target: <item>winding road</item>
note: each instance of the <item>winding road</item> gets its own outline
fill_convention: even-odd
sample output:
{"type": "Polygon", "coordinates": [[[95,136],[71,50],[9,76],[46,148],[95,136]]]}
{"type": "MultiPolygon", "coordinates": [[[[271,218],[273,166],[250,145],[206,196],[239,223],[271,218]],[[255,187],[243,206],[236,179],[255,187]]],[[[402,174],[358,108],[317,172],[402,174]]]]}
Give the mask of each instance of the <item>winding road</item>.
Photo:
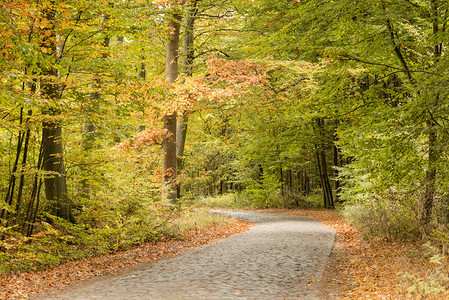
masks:
{"type": "Polygon", "coordinates": [[[197,248],[185,252],[175,257],[164,259],[156,263],[146,265],[122,275],[97,279],[61,291],[43,299],[248,299],[317,299],[318,280],[320,279],[334,244],[335,232],[319,222],[309,218],[294,216],[248,212],[222,211],[212,211],[256,223],[249,231],[197,248]]]}

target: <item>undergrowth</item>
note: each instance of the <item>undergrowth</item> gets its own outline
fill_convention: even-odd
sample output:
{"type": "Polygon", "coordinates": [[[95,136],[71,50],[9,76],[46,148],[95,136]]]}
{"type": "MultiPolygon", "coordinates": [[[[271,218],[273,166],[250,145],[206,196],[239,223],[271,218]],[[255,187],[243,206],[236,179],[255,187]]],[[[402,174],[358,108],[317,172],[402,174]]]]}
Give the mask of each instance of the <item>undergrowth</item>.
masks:
{"type": "Polygon", "coordinates": [[[278,191],[266,191],[264,192],[260,190],[246,190],[242,192],[227,193],[220,195],[199,197],[193,201],[194,205],[201,207],[232,208],[230,209],[245,208],[285,208],[314,209],[323,207],[322,201],[323,203],[322,195],[318,193],[307,196],[297,193],[286,191],[282,193],[278,191]]]}
{"type": "Polygon", "coordinates": [[[104,220],[94,225],[72,224],[59,218],[48,215],[37,223],[36,234],[26,237],[12,227],[0,227],[0,234],[4,237],[0,241],[0,272],[7,275],[37,270],[41,270],[67,262],[112,253],[130,248],[146,242],[155,242],[163,237],[176,238],[183,238],[184,233],[194,230],[199,230],[227,222],[226,217],[212,214],[201,210],[179,209],[159,209],[157,213],[149,214],[145,216],[139,216],[116,218],[108,222],[104,220]]]}

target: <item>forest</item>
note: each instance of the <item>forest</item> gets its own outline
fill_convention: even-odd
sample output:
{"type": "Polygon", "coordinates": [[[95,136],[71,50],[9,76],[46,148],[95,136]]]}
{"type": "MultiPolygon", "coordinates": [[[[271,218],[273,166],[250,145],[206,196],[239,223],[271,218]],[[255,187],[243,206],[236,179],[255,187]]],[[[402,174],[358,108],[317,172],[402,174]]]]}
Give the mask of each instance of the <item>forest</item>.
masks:
{"type": "Polygon", "coordinates": [[[449,60],[445,53],[448,37],[449,3],[441,0],[332,0],[104,0],[2,0],[0,9],[0,273],[12,274],[50,267],[69,261],[118,251],[180,233],[179,218],[195,220],[199,207],[336,209],[368,239],[381,239],[394,242],[429,241],[444,253],[449,243],[449,75],[449,60]]]}

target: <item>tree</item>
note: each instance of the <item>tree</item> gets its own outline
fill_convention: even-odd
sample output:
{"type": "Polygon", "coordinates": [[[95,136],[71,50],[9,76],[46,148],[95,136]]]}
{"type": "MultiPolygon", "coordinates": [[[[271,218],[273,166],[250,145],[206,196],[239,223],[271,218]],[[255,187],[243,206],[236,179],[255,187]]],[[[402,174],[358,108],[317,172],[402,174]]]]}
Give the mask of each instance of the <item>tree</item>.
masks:
{"type": "MultiPolygon", "coordinates": [[[[163,197],[173,203],[176,203],[177,199],[177,175],[176,137],[177,112],[173,111],[163,117],[164,123],[164,128],[168,134],[163,146],[164,155],[163,162],[163,197]]],[[[166,48],[166,77],[169,84],[173,84],[178,79],[178,55],[180,32],[180,25],[182,18],[180,6],[175,5],[171,8],[172,14],[169,19],[168,30],[168,42],[166,48]]]]}
{"type": "MultiPolygon", "coordinates": [[[[84,110],[84,115],[83,134],[82,147],[83,155],[88,156],[92,154],[90,152],[94,149],[95,144],[97,127],[95,123],[94,115],[98,113],[99,103],[101,96],[101,87],[103,79],[100,73],[102,68],[104,68],[105,62],[108,56],[107,49],[110,45],[110,37],[108,32],[107,24],[110,16],[103,13],[100,30],[103,34],[103,40],[101,43],[99,63],[97,62],[96,70],[93,72],[90,85],[91,85],[91,90],[89,93],[84,110]]],[[[81,196],[88,200],[91,198],[91,189],[90,176],[87,171],[88,167],[88,162],[84,160],[82,168],[81,191],[81,196]]]]}
{"type": "MultiPolygon", "coordinates": [[[[182,61],[181,71],[184,76],[191,77],[193,74],[193,67],[195,51],[194,46],[194,26],[197,13],[198,13],[197,0],[189,2],[186,6],[185,11],[185,15],[182,26],[182,31],[183,35],[182,40],[182,51],[181,55],[182,61]]],[[[177,171],[179,172],[183,169],[184,161],[185,146],[188,126],[188,116],[189,112],[186,110],[181,112],[181,114],[177,120],[176,137],[176,141],[177,171]]],[[[178,182],[178,197],[181,197],[181,184],[178,182]]]]}
{"type": "Polygon", "coordinates": [[[58,3],[50,0],[47,4],[43,4],[40,22],[43,27],[41,34],[46,37],[41,42],[41,48],[44,52],[43,59],[39,66],[42,77],[41,83],[41,87],[43,98],[53,105],[46,107],[44,112],[47,116],[42,125],[43,161],[43,169],[48,174],[45,180],[45,193],[47,200],[51,203],[53,215],[75,222],[71,209],[71,202],[68,195],[66,176],[66,171],[64,163],[64,156],[62,132],[62,124],[56,117],[60,114],[59,103],[61,96],[62,88],[58,82],[59,73],[55,64],[58,60],[58,55],[61,55],[57,48],[56,15],[56,10],[58,3]]]}

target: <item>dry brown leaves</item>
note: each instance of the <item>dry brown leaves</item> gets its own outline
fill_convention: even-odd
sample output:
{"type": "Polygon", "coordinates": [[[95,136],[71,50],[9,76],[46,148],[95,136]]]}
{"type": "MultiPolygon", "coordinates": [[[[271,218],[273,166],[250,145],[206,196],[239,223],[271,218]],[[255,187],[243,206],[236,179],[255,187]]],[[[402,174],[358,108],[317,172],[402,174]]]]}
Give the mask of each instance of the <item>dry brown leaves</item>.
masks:
{"type": "MultiPolygon", "coordinates": [[[[260,212],[289,214],[309,217],[319,220],[337,231],[337,244],[331,257],[322,279],[320,295],[324,298],[332,298],[336,296],[342,299],[449,299],[449,292],[437,293],[424,295],[417,292],[405,292],[404,286],[408,286],[400,273],[407,272],[421,278],[425,282],[435,270],[435,264],[430,263],[428,257],[424,257],[421,242],[404,244],[382,241],[363,241],[358,231],[349,224],[334,211],[320,210],[292,210],[271,209],[267,210],[255,210],[260,212]]],[[[146,244],[131,250],[111,255],[66,264],[50,270],[0,278],[0,299],[25,299],[30,295],[38,293],[50,288],[60,288],[77,281],[104,274],[113,274],[124,268],[141,263],[154,262],[161,258],[175,255],[185,248],[199,246],[220,238],[224,238],[236,233],[246,231],[251,225],[245,222],[235,222],[228,225],[215,227],[206,230],[190,232],[183,241],[168,239],[155,244],[146,244]]]]}
{"type": "Polygon", "coordinates": [[[71,262],[45,271],[33,272],[10,276],[0,275],[0,299],[26,299],[35,294],[40,293],[48,289],[53,289],[62,288],[75,282],[101,275],[112,274],[116,273],[125,268],[142,263],[157,262],[159,259],[176,255],[181,251],[187,248],[200,246],[211,242],[215,240],[228,237],[234,234],[246,231],[251,227],[250,223],[239,221],[232,221],[225,225],[219,225],[207,229],[191,231],[184,235],[183,240],[175,239],[168,239],[162,240],[156,243],[148,243],[127,251],[120,252],[115,254],[102,256],[75,262],[71,262]]]}
{"type": "MultiPolygon", "coordinates": [[[[271,209],[257,211],[264,212],[278,213],[310,217],[319,220],[337,231],[337,246],[334,250],[322,279],[324,281],[320,288],[337,288],[341,291],[335,291],[331,293],[341,299],[449,299],[449,291],[427,294],[421,291],[406,291],[407,287],[419,282],[419,284],[428,283],[433,280],[432,276],[435,274],[436,264],[432,264],[429,260],[429,256],[423,254],[424,250],[422,240],[415,243],[398,243],[381,240],[364,241],[359,232],[335,211],[321,210],[298,210],[271,209]],[[413,282],[407,282],[402,275],[405,272],[418,278],[413,282]]],[[[444,273],[449,275],[449,265],[445,259],[444,273]]],[[[332,298],[330,293],[325,293],[323,298],[332,298]]]]}

